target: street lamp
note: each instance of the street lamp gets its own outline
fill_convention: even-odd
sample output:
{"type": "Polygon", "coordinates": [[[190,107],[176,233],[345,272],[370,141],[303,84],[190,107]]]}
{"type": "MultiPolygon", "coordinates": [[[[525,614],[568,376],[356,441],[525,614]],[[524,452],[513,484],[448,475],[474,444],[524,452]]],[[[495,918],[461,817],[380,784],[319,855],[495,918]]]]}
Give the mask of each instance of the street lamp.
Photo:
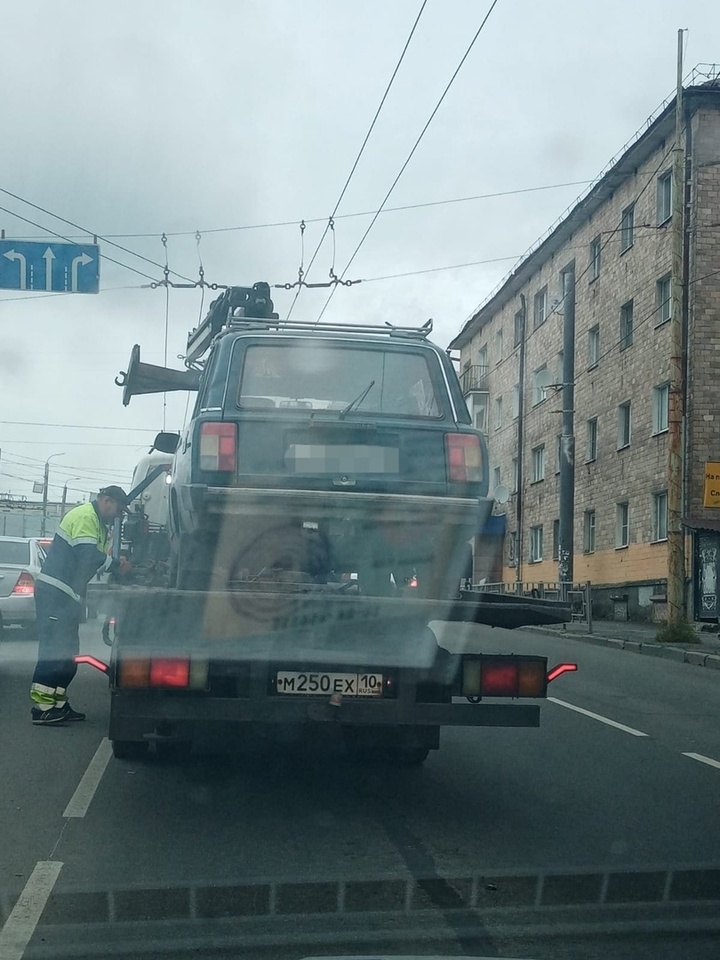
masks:
{"type": "Polygon", "coordinates": [[[41,525],[41,537],[46,537],[47,515],[48,489],[49,473],[49,464],[51,459],[65,455],[64,453],[59,453],[50,455],[45,462],[43,488],[42,514],[41,525]]]}
{"type": "Polygon", "coordinates": [[[82,477],[74,477],[67,479],[63,487],[61,507],[61,520],[64,516],[66,511],[66,507],[68,488],[68,484],[76,480],[82,480],[82,477]]]}

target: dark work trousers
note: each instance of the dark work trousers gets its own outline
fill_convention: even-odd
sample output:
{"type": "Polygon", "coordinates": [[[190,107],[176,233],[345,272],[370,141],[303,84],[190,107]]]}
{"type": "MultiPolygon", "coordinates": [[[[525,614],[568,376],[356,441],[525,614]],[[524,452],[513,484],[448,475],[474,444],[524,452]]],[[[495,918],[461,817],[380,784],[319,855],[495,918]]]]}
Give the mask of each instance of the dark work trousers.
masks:
{"type": "Polygon", "coordinates": [[[32,682],[55,688],[66,688],[77,673],[77,664],[74,658],[79,654],[79,627],[82,610],[81,605],[54,587],[41,581],[36,584],[35,595],[38,641],[38,661],[33,676],[32,682]]]}

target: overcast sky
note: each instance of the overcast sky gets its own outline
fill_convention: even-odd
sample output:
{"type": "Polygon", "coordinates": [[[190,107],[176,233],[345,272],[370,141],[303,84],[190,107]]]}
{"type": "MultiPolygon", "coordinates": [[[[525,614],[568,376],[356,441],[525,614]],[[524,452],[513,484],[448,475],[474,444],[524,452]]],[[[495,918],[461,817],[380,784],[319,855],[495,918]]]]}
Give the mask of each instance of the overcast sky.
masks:
{"type": "MultiPolygon", "coordinates": [[[[169,266],[190,278],[198,275],[196,228],[207,280],[221,283],[292,282],[300,262],[300,219],[326,218],[332,210],[420,7],[422,0],[155,0],[65,4],[27,0],[3,21],[0,187],[101,235],[152,234],[115,240],[140,255],[163,263],[162,232],[190,231],[168,240],[169,266]],[[212,229],[289,221],[295,225],[216,233],[212,229]]],[[[387,205],[391,207],[511,191],[531,192],[382,214],[346,275],[365,282],[336,292],[324,318],[357,322],[435,323],[435,340],[444,347],[522,253],[559,217],[631,137],[674,87],[676,30],[687,26],[686,72],[698,63],[720,61],[720,5],[698,0],[608,0],[594,4],[572,0],[500,0],[387,205]],[[394,279],[374,278],[490,259],[499,262],[394,279]]],[[[53,498],[67,481],[71,498],[96,490],[102,479],[128,484],[134,463],[162,424],[162,398],[140,396],[125,409],[113,381],[137,341],[149,363],[163,361],[165,291],[137,288],[149,279],[103,259],[100,295],[27,295],[0,291],[0,492],[29,495],[50,454],[53,498]]],[[[371,217],[341,217],[378,208],[488,8],[478,0],[428,0],[403,64],[338,213],[335,270],[340,274],[371,217]]],[[[51,239],[52,231],[85,241],[92,238],[2,193],[0,223],[9,238],[51,239]],[[11,214],[42,224],[38,230],[11,214]]],[[[170,293],[169,355],[174,364],[200,311],[199,290],[170,293]]],[[[100,240],[102,253],[160,280],[163,271],[100,240]]],[[[292,316],[316,320],[328,292],[302,292],[292,316]]],[[[168,397],[167,427],[181,428],[186,405],[184,394],[168,397]]],[[[326,241],[308,279],[327,279],[333,246],[326,241]]],[[[309,222],[305,235],[306,266],[325,224],[309,222]]],[[[293,295],[278,289],[274,301],[282,317],[293,295]]]]}

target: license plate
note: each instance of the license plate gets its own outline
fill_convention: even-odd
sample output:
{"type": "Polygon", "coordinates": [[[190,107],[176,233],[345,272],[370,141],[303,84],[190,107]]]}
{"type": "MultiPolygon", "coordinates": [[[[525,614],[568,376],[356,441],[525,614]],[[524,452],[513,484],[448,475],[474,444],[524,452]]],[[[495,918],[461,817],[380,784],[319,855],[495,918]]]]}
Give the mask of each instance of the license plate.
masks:
{"type": "Polygon", "coordinates": [[[370,673],[340,673],[279,671],[276,677],[276,693],[287,695],[313,695],[317,696],[338,694],[343,696],[366,697],[378,697],[382,696],[383,680],[382,674],[370,673]]]}

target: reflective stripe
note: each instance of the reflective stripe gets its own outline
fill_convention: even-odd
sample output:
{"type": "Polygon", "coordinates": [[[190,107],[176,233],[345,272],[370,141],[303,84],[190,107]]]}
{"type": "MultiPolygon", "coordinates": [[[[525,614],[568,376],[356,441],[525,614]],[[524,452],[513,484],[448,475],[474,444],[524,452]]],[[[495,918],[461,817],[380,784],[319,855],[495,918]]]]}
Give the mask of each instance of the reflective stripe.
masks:
{"type": "Polygon", "coordinates": [[[43,573],[37,575],[36,580],[53,586],[60,590],[78,603],[82,603],[82,597],[77,594],[69,585],[58,579],[43,573]]]}
{"type": "Polygon", "coordinates": [[[37,683],[31,685],[30,697],[32,702],[40,706],[53,707],[56,702],[56,688],[37,683]]]}
{"type": "Polygon", "coordinates": [[[71,546],[74,546],[87,544],[97,546],[100,551],[100,547],[98,541],[98,537],[89,536],[83,537],[71,537],[62,529],[57,529],[57,535],[71,546]]]}

